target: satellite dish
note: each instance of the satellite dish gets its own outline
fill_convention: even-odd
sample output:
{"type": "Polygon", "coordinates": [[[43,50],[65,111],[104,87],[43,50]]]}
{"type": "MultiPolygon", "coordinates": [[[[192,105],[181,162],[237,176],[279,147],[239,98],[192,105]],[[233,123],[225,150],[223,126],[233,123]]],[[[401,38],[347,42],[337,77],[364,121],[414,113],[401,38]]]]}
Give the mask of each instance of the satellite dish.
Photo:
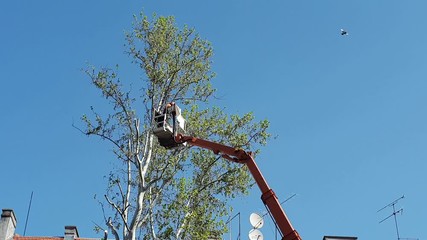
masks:
{"type": "Polygon", "coordinates": [[[264,223],[262,216],[260,216],[260,215],[256,213],[252,213],[250,216],[250,222],[253,228],[256,229],[262,228],[264,223]]]}
{"type": "Polygon", "coordinates": [[[263,240],[263,235],[261,231],[257,229],[251,229],[253,230],[249,231],[249,239],[252,240],[263,240]]]}

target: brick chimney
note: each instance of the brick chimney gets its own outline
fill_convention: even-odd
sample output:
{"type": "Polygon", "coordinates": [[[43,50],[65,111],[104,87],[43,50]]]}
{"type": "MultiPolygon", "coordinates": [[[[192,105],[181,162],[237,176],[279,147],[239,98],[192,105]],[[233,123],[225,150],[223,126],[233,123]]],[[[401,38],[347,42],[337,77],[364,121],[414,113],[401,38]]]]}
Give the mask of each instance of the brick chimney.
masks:
{"type": "Polygon", "coordinates": [[[9,240],[13,239],[14,233],[15,235],[16,223],[17,223],[15,215],[12,209],[2,209],[2,212],[0,222],[0,240],[9,240]]]}
{"type": "Polygon", "coordinates": [[[64,240],[73,240],[77,238],[79,238],[79,233],[78,235],[77,227],[75,226],[65,226],[64,240]]]}

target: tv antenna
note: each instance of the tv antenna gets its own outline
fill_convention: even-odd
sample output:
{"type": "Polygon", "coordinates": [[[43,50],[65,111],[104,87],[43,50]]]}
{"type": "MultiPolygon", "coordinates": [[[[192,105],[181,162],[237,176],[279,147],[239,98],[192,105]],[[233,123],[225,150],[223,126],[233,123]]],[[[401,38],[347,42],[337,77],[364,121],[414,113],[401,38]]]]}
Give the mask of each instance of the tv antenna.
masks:
{"type": "Polygon", "coordinates": [[[238,234],[237,239],[240,240],[241,240],[241,227],[240,216],[240,212],[239,212],[236,214],[225,223],[228,224],[229,224],[230,238],[230,240],[232,240],[232,220],[237,217],[238,217],[238,234]]]}
{"type": "Polygon", "coordinates": [[[377,211],[378,212],[379,212],[389,207],[392,207],[393,211],[394,212],[379,222],[380,223],[381,223],[388,219],[392,217],[394,217],[395,226],[397,235],[397,239],[399,240],[401,239],[400,237],[398,225],[397,219],[397,215],[398,213],[402,214],[403,212],[403,208],[400,209],[396,211],[396,207],[395,206],[398,202],[400,200],[404,198],[404,195],[401,195],[403,196],[399,198],[388,204],[382,208],[377,211]]]}
{"type": "Polygon", "coordinates": [[[381,223],[392,217],[394,218],[395,225],[397,237],[397,240],[419,240],[416,238],[401,238],[399,232],[397,217],[397,214],[403,214],[403,208],[396,210],[396,205],[398,202],[400,200],[404,198],[404,195],[401,196],[401,197],[388,204],[382,208],[377,211],[377,213],[389,207],[392,207],[393,211],[390,215],[380,221],[379,223],[381,223]]]}

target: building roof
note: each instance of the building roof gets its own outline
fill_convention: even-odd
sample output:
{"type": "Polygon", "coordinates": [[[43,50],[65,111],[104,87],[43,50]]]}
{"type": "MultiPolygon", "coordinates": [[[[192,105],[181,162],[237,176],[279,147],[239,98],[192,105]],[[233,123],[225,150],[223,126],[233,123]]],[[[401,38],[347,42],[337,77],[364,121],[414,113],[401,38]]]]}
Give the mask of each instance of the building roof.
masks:
{"type": "Polygon", "coordinates": [[[339,236],[324,236],[323,240],[357,240],[357,237],[340,236],[339,236]]]}
{"type": "MultiPolygon", "coordinates": [[[[64,237],[55,237],[37,236],[25,236],[15,235],[13,238],[13,240],[64,240],[64,237]]],[[[74,240],[95,240],[95,239],[99,240],[99,238],[74,238],[74,240]]]]}
{"type": "Polygon", "coordinates": [[[42,236],[38,237],[30,236],[24,236],[16,235],[12,238],[15,240],[63,240],[63,237],[48,237],[42,236]]]}
{"type": "MultiPolygon", "coordinates": [[[[76,226],[65,226],[64,230],[64,236],[22,236],[16,233],[15,234],[16,226],[16,217],[12,209],[2,209],[0,221],[0,240],[98,240],[101,238],[80,238],[78,231],[76,226]]],[[[103,239],[107,239],[107,233],[105,233],[103,239]]]]}

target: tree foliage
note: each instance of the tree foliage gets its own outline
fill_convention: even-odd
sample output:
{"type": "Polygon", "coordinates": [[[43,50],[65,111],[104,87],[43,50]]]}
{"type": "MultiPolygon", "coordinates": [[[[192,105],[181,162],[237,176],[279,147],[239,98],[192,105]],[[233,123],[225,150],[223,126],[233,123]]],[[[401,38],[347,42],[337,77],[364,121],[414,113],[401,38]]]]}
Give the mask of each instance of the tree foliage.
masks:
{"type": "Polygon", "coordinates": [[[249,113],[242,115],[227,115],[223,109],[216,107],[204,108],[215,92],[211,85],[214,74],[211,69],[211,59],[213,51],[210,43],[199,36],[194,29],[186,27],[178,28],[173,17],[153,16],[152,20],[143,14],[135,17],[132,31],[126,34],[127,53],[143,73],[144,79],[134,82],[140,84],[141,91],[136,93],[126,89],[119,79],[116,69],[103,68],[99,69],[91,67],[86,71],[93,85],[98,89],[111,106],[109,114],[101,114],[91,107],[91,114],[81,117],[86,127],[81,131],[90,136],[97,136],[111,143],[115,156],[120,164],[118,168],[111,171],[108,177],[108,187],[102,202],[109,208],[103,208],[107,225],[116,239],[132,240],[137,239],[206,239],[213,235],[220,235],[227,230],[223,221],[230,213],[229,201],[237,196],[247,193],[252,180],[245,166],[222,159],[210,151],[194,147],[188,147],[169,150],[160,147],[152,132],[153,112],[158,111],[168,102],[177,102],[184,109],[183,114],[187,121],[187,134],[229,145],[237,148],[250,149],[256,153],[259,146],[264,145],[269,137],[267,131],[268,121],[255,122],[253,114],[249,113]]]}

